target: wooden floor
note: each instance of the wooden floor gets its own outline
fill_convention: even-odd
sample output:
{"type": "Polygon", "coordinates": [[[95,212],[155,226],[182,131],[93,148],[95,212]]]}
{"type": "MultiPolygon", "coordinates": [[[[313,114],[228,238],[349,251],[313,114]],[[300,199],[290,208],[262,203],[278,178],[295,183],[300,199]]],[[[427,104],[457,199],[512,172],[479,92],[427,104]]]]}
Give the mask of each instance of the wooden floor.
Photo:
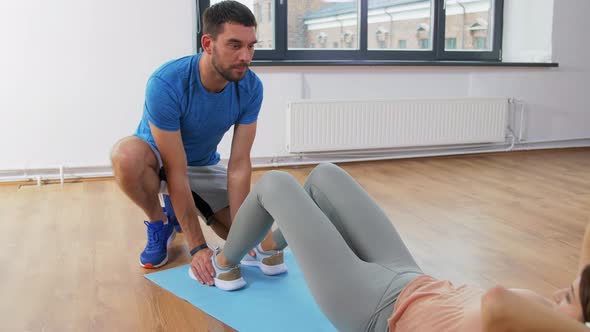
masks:
{"type": "MultiPolygon", "coordinates": [[[[342,165],[382,206],[425,271],[437,277],[484,287],[500,284],[510,287],[526,287],[549,296],[557,287],[566,285],[573,279],[584,227],[590,220],[590,149],[525,152],[454,157],[387,161],[342,165]]],[[[0,312],[2,316],[0,331],[230,331],[231,329],[143,278],[144,271],[138,264],[138,256],[144,245],[145,235],[142,212],[121,193],[112,180],[37,187],[0,186],[0,267],[0,312]]],[[[181,235],[171,248],[169,268],[190,262],[186,246],[181,235]]],[[[286,169],[302,182],[312,168],[286,169]]],[[[253,178],[254,183],[264,171],[256,171],[253,178]]]]}

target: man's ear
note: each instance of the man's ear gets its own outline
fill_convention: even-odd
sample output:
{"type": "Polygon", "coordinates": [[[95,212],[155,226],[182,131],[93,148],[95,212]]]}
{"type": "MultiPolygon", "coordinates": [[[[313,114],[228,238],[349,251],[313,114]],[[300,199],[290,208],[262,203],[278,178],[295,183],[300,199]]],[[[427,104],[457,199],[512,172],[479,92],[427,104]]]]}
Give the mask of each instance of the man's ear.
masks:
{"type": "Polygon", "coordinates": [[[210,55],[212,52],[212,47],[213,39],[211,35],[209,34],[204,34],[201,39],[201,44],[203,49],[206,53],[210,55]]]}

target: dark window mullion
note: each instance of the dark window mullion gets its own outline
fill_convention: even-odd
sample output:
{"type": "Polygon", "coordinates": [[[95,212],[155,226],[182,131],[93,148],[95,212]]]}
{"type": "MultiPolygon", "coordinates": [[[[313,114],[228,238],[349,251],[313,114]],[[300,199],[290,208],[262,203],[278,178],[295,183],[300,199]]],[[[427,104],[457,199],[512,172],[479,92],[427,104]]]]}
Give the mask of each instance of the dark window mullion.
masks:
{"type": "Polygon", "coordinates": [[[501,53],[502,51],[503,29],[503,20],[504,0],[495,0],[494,13],[494,19],[493,42],[493,49],[495,58],[502,62],[502,57],[501,53]]]}
{"type": "Polygon", "coordinates": [[[288,0],[275,0],[275,18],[274,22],[275,28],[275,50],[278,57],[282,59],[286,59],[287,50],[288,46],[288,0]]]}
{"type": "Polygon", "coordinates": [[[444,58],[445,48],[445,40],[446,18],[446,13],[445,4],[446,0],[435,0],[433,6],[434,4],[434,20],[433,25],[434,29],[433,38],[433,60],[440,60],[444,58]]]}
{"type": "Polygon", "coordinates": [[[360,18],[359,23],[360,27],[359,32],[359,48],[358,52],[359,54],[359,58],[368,58],[368,0],[360,0],[359,17],[360,18]]]}

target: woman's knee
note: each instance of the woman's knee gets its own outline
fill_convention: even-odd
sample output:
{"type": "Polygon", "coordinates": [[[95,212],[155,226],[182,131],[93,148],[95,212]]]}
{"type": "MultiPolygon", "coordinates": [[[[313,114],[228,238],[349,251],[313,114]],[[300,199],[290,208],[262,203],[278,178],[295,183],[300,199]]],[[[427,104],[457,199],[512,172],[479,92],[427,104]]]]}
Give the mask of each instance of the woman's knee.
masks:
{"type": "Polygon", "coordinates": [[[317,186],[321,181],[325,181],[335,176],[343,174],[345,172],[341,168],[331,163],[321,163],[312,170],[308,177],[307,184],[313,184],[317,186]]]}
{"type": "Polygon", "coordinates": [[[290,187],[299,185],[292,175],[288,173],[281,171],[272,170],[264,174],[258,182],[257,186],[262,193],[274,193],[285,190],[290,187]]]}

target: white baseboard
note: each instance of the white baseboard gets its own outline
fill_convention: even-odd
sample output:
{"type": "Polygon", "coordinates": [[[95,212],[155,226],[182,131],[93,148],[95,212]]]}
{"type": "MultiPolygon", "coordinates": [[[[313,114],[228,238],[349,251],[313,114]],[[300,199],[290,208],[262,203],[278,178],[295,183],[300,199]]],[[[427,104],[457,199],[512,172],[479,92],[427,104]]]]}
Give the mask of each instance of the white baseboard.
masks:
{"type": "MultiPolygon", "coordinates": [[[[323,162],[330,162],[337,163],[397,159],[442,156],[515,151],[585,147],[590,147],[590,138],[527,142],[522,142],[513,146],[506,144],[471,145],[446,147],[433,147],[389,150],[367,151],[356,151],[332,153],[289,155],[270,157],[260,157],[252,158],[253,168],[261,168],[306,165],[313,165],[323,162]]],[[[44,168],[21,170],[0,170],[0,182],[36,182],[40,184],[44,181],[52,181],[84,179],[89,178],[109,177],[114,176],[110,165],[103,166],[71,167],[64,167],[61,174],[59,168],[44,168]]],[[[228,160],[221,160],[226,164],[228,160]]]]}
{"type": "MultiPolygon", "coordinates": [[[[0,182],[18,182],[35,181],[35,182],[51,180],[59,180],[62,178],[61,173],[59,168],[36,168],[38,169],[15,170],[0,170],[0,182]]],[[[106,166],[68,167],[63,167],[63,177],[64,179],[72,180],[90,178],[109,177],[114,176],[110,165],[106,166]]]]}
{"type": "Polygon", "coordinates": [[[522,142],[518,144],[515,150],[526,150],[549,149],[571,148],[584,147],[590,147],[590,138],[579,138],[581,139],[576,139],[557,141],[553,140],[541,141],[536,141],[522,142]]]}
{"type": "Polygon", "coordinates": [[[494,144],[472,145],[455,146],[451,147],[427,147],[419,149],[414,148],[390,150],[370,151],[358,151],[331,153],[327,153],[292,155],[254,158],[252,159],[253,167],[257,168],[274,167],[308,165],[314,165],[323,162],[339,163],[384,160],[429,157],[485,153],[551,149],[575,148],[580,147],[590,147],[590,138],[555,141],[547,141],[525,142],[511,146],[511,144],[494,144]]]}

